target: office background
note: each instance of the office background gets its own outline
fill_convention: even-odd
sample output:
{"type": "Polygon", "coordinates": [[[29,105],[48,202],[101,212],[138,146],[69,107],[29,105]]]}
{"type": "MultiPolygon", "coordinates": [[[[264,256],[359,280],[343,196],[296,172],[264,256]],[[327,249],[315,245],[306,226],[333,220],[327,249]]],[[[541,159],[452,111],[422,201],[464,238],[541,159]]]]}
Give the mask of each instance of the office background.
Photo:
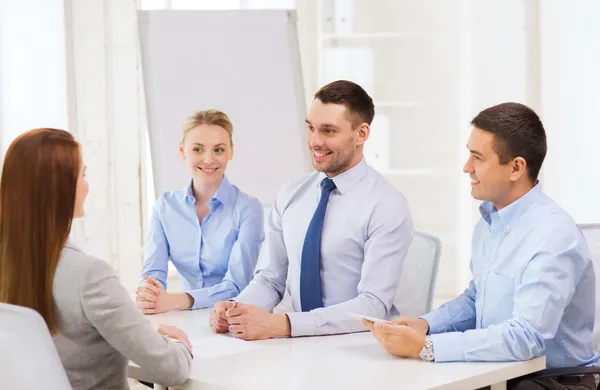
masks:
{"type": "Polygon", "coordinates": [[[307,103],[320,86],[333,79],[348,78],[362,84],[375,99],[377,114],[366,153],[369,162],[408,197],[417,229],[440,237],[443,248],[435,302],[451,299],[467,285],[471,228],[478,217],[477,202],[470,198],[468,177],[462,173],[470,120],[482,108],[508,100],[528,104],[540,113],[549,137],[549,151],[541,177],[544,190],[571,213],[578,223],[600,222],[600,173],[600,125],[597,118],[600,107],[600,3],[596,0],[491,0],[487,1],[467,0],[210,0],[0,0],[0,144],[3,153],[17,134],[33,127],[56,127],[71,130],[83,146],[91,192],[86,207],[86,217],[75,226],[74,235],[89,252],[110,262],[119,271],[122,281],[131,291],[139,280],[148,215],[154,199],[136,21],[137,9],[231,9],[292,8],[297,10],[302,75],[307,103]]]}

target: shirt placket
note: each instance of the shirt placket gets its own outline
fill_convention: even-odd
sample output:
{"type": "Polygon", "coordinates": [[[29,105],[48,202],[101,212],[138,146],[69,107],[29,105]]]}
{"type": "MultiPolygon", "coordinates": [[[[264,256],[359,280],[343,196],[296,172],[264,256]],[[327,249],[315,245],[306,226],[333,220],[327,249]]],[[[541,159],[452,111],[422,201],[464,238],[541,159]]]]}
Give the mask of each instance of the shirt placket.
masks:
{"type": "MultiPolygon", "coordinates": [[[[489,255],[485,257],[484,264],[484,277],[481,284],[483,287],[480,312],[484,314],[484,307],[486,300],[485,300],[487,292],[487,282],[490,266],[493,265],[497,257],[500,244],[504,235],[504,230],[498,213],[491,214],[490,235],[492,243],[490,250],[488,251],[489,255]]],[[[479,317],[478,328],[483,328],[484,319],[483,314],[479,317]]]]}
{"type": "Polygon", "coordinates": [[[203,274],[201,261],[202,243],[202,223],[198,219],[196,211],[196,203],[195,200],[192,204],[192,211],[196,225],[197,231],[194,237],[196,246],[196,250],[197,272],[195,275],[197,289],[204,287],[203,274]]]}

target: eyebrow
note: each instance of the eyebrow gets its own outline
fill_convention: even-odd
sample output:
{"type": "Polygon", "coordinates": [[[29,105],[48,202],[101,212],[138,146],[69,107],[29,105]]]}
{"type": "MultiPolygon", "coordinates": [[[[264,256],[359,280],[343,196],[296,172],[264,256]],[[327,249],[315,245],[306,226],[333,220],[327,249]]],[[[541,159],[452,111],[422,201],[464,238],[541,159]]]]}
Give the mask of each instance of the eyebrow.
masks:
{"type": "MultiPolygon", "coordinates": [[[[203,147],[206,146],[200,143],[193,143],[193,145],[201,146],[203,147]]],[[[216,145],[214,145],[215,147],[218,146],[226,146],[226,144],[224,143],[220,143],[216,145]]]]}
{"type": "MultiPolygon", "coordinates": [[[[320,126],[322,128],[330,128],[339,129],[339,127],[337,125],[328,123],[325,123],[320,126]]],[[[307,119],[305,119],[305,123],[312,126],[312,123],[307,119]]]]}
{"type": "Polygon", "coordinates": [[[482,157],[483,156],[482,153],[475,150],[470,149],[467,145],[467,148],[470,152],[471,153],[478,156],[482,157]]]}

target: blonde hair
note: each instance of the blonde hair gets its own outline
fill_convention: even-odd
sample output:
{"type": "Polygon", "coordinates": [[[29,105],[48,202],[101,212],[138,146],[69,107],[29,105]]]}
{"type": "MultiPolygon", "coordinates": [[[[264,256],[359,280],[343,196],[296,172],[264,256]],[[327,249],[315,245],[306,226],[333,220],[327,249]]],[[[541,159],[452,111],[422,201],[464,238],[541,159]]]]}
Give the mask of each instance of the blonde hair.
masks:
{"type": "Polygon", "coordinates": [[[232,135],[233,133],[233,126],[228,116],[222,111],[215,109],[210,109],[206,110],[200,111],[194,113],[187,118],[183,126],[183,134],[182,143],[185,138],[185,134],[197,126],[205,124],[218,126],[226,130],[229,135],[231,145],[233,145],[232,135]]]}

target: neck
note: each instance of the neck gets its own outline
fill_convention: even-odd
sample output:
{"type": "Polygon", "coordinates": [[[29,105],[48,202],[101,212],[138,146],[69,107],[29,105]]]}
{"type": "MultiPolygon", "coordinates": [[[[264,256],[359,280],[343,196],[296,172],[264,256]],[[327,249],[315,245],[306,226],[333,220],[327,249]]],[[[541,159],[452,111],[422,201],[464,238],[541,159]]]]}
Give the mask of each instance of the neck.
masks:
{"type": "Polygon", "coordinates": [[[532,183],[528,180],[527,180],[514,184],[508,191],[504,199],[500,201],[493,201],[494,205],[498,211],[506,207],[519,199],[529,192],[535,185],[537,183],[532,183]]]}
{"type": "Polygon", "coordinates": [[[199,181],[200,180],[193,179],[192,190],[194,196],[197,204],[206,204],[213,197],[222,181],[222,178],[220,182],[212,183],[207,183],[199,181]]]}
{"type": "Polygon", "coordinates": [[[351,160],[351,162],[346,165],[343,169],[339,170],[340,171],[326,173],[326,175],[330,178],[332,178],[341,174],[353,168],[359,164],[363,157],[363,153],[361,152],[351,160]]]}

